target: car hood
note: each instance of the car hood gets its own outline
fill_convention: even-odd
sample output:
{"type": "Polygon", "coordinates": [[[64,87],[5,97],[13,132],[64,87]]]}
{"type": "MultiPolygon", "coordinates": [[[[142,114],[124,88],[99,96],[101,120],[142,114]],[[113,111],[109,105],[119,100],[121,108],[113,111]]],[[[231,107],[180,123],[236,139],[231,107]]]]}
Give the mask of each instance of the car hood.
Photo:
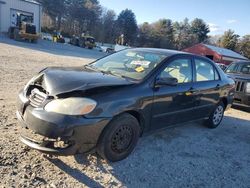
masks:
{"type": "Polygon", "coordinates": [[[250,81],[250,74],[239,74],[227,73],[228,76],[235,80],[250,81]]]}
{"type": "Polygon", "coordinates": [[[129,85],[134,83],[124,78],[123,78],[90,70],[84,69],[83,67],[73,68],[60,68],[55,67],[51,68],[48,68],[42,71],[39,75],[34,81],[35,84],[38,83],[47,91],[49,95],[56,95],[73,91],[80,90],[85,90],[94,88],[98,87],[109,86],[114,86],[129,85]]]}

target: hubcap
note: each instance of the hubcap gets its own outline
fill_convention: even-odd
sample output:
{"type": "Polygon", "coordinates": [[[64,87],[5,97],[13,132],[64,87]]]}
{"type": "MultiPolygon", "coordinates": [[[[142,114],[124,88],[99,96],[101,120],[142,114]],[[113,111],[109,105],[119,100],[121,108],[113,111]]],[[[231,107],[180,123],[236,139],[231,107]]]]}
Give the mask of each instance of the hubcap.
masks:
{"type": "Polygon", "coordinates": [[[127,150],[130,145],[132,140],[133,134],[133,132],[131,128],[132,127],[126,126],[125,125],[117,129],[112,137],[111,142],[112,140],[111,147],[114,152],[121,153],[127,150]]]}
{"type": "Polygon", "coordinates": [[[213,117],[213,122],[215,125],[219,124],[223,116],[224,108],[222,106],[218,106],[215,111],[213,117]]]}

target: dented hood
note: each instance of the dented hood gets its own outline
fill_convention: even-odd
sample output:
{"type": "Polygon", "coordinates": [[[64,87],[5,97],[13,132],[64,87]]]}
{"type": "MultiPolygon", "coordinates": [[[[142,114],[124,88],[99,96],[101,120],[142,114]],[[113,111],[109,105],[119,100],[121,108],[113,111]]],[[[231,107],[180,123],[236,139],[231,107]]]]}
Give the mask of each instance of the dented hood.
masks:
{"type": "Polygon", "coordinates": [[[122,78],[107,74],[103,74],[103,73],[90,70],[87,70],[82,67],[74,68],[58,68],[54,67],[56,68],[48,68],[42,71],[38,77],[35,82],[39,82],[44,89],[50,94],[48,95],[56,95],[77,90],[85,90],[97,87],[108,86],[129,85],[134,83],[124,78],[122,78]]]}

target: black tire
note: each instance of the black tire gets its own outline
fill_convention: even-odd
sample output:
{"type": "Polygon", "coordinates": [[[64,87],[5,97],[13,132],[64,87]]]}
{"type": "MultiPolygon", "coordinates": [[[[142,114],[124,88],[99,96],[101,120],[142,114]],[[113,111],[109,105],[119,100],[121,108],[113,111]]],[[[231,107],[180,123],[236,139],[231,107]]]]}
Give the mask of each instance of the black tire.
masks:
{"type": "Polygon", "coordinates": [[[19,41],[21,40],[19,33],[19,29],[16,29],[15,27],[14,32],[14,40],[19,41]]]}
{"type": "Polygon", "coordinates": [[[206,121],[206,125],[210,128],[215,128],[219,126],[224,116],[225,106],[223,102],[220,102],[214,109],[213,111],[209,117],[210,118],[206,121]]]}
{"type": "Polygon", "coordinates": [[[8,30],[8,35],[10,39],[14,39],[14,31],[12,27],[11,26],[8,30]]]}
{"type": "Polygon", "coordinates": [[[103,158],[111,162],[119,161],[125,159],[134,149],[136,145],[140,135],[140,127],[138,122],[136,118],[131,115],[127,113],[118,116],[113,119],[107,126],[102,133],[99,139],[97,146],[97,153],[103,158]]]}
{"type": "Polygon", "coordinates": [[[86,47],[85,42],[85,40],[81,39],[83,40],[79,40],[79,47],[85,48],[86,47]]]}

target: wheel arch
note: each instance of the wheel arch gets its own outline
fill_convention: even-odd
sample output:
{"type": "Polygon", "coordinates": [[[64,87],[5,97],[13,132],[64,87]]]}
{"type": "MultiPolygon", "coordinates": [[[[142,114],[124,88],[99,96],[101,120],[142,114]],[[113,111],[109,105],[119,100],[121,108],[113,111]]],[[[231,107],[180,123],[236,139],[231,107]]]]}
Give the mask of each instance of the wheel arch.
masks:
{"type": "Polygon", "coordinates": [[[126,111],[122,113],[127,113],[131,115],[136,118],[140,126],[141,130],[140,136],[142,136],[143,132],[144,132],[145,124],[145,120],[142,114],[139,112],[135,110],[128,110],[130,111],[126,111]]]}
{"type": "Polygon", "coordinates": [[[221,102],[223,102],[225,110],[227,108],[228,102],[228,101],[226,97],[222,97],[221,100],[221,102]]]}

